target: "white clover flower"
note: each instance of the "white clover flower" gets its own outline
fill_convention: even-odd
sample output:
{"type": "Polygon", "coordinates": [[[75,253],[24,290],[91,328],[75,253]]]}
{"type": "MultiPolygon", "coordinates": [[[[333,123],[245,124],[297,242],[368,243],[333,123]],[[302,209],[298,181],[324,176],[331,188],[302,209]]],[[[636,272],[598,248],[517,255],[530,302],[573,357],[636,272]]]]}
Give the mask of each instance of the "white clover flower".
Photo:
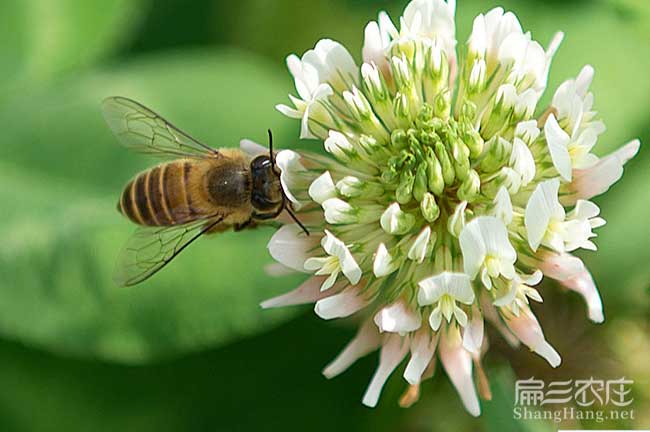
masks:
{"type": "MultiPolygon", "coordinates": [[[[380,361],[362,402],[375,407],[388,376],[405,360],[404,378],[410,386],[400,402],[406,407],[416,401],[420,382],[432,376],[437,355],[470,415],[480,415],[480,406],[472,372],[474,366],[484,378],[480,358],[485,354],[484,320],[493,325],[512,343],[521,341],[556,368],[562,359],[547,340],[529,302],[543,302],[538,286],[544,275],[585,297],[590,320],[604,321],[602,302],[593,279],[582,261],[569,253],[581,249],[595,250],[593,230],[605,224],[596,205],[587,200],[608,190],[623,174],[623,165],[637,153],[640,144],[636,140],[601,160],[592,152],[605,128],[594,109],[594,98],[588,89],[595,73],[590,66],[558,88],[549,107],[538,106],[547,85],[551,61],[563,37],[559,32],[546,49],[525,31],[514,14],[497,8],[476,17],[466,48],[457,52],[454,0],[412,0],[398,21],[384,13],[366,26],[362,65],[357,67],[345,47],[326,39],[300,58],[290,55],[288,62],[300,99],[292,98],[295,108],[279,107],[288,116],[302,119],[301,136],[321,139],[328,156],[284,150],[276,158],[286,196],[311,235],[307,236],[295,223],[281,227],[268,244],[272,256],[287,268],[313,275],[294,291],[264,302],[264,308],[315,302],[315,312],[325,320],[356,315],[364,321],[356,337],[323,372],[328,378],[340,374],[359,358],[379,348],[380,361]]],[[[483,377],[477,390],[484,397],[490,393],[483,377]]]]}
{"type": "Polygon", "coordinates": [[[321,243],[323,250],[329,255],[326,257],[312,257],[307,259],[304,263],[304,269],[310,271],[315,271],[315,275],[329,275],[321,287],[322,292],[332,287],[338,276],[342,272],[352,285],[357,285],[363,273],[346,245],[327,230],[325,230],[325,237],[322,238],[321,243]]]}

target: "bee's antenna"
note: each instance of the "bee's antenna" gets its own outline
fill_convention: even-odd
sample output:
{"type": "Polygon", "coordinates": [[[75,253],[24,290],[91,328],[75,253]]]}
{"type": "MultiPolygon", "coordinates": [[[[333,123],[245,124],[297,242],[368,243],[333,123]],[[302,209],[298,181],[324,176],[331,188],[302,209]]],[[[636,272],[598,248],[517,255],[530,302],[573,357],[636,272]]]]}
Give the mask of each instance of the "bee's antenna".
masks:
{"type": "Polygon", "coordinates": [[[306,234],[307,236],[311,235],[307,228],[303,225],[288,205],[285,205],[285,209],[289,214],[291,217],[300,227],[306,234]]]}
{"type": "Polygon", "coordinates": [[[275,160],[273,152],[273,138],[271,128],[267,129],[268,134],[269,148],[269,154],[272,167],[275,167],[275,160]]]}

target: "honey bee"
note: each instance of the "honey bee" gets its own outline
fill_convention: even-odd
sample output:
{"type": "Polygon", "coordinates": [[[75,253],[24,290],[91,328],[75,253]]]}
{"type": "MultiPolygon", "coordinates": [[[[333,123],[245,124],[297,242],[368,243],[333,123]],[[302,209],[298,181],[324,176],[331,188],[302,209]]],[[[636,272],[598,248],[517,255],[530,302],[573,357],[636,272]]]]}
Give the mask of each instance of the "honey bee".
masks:
{"type": "Polygon", "coordinates": [[[110,97],[103,102],[103,114],[110,128],[124,146],[137,152],[174,159],[140,173],[125,186],[117,205],[118,211],[140,227],[128,241],[118,259],[114,279],[120,286],[131,286],[146,280],[164,267],[189,245],[204,234],[221,232],[230,229],[237,231],[254,227],[261,223],[272,221],[285,210],[305,232],[309,233],[296,217],[280,183],[280,174],[275,164],[271,131],[269,130],[269,152],[254,157],[238,149],[231,148],[215,149],[197,141],[148,108],[135,101],[122,97],[110,97]]]}

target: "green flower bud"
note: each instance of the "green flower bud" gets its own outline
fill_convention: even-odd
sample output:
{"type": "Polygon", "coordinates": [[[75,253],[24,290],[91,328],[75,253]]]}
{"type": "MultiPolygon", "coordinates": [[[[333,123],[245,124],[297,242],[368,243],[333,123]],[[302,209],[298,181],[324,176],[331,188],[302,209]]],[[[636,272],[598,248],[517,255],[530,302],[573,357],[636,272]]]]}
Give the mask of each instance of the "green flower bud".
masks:
{"type": "Polygon", "coordinates": [[[436,116],[444,120],[449,119],[451,110],[451,93],[448,88],[438,94],[435,99],[434,106],[434,111],[436,116]]]}
{"type": "Polygon", "coordinates": [[[480,134],[474,129],[469,125],[464,131],[465,133],[463,139],[470,152],[470,158],[474,159],[478,158],[481,154],[483,150],[484,146],[484,141],[480,134]]]}
{"type": "Polygon", "coordinates": [[[393,112],[396,117],[401,120],[410,121],[410,106],[408,96],[401,92],[398,92],[395,97],[393,104],[393,112]]]}
{"type": "Polygon", "coordinates": [[[391,134],[391,144],[396,150],[400,150],[406,148],[407,144],[407,137],[406,132],[402,129],[394,129],[391,134]]]}
{"type": "Polygon", "coordinates": [[[431,149],[429,147],[427,158],[427,166],[428,188],[433,194],[440,196],[444,189],[445,185],[442,172],[442,168],[440,163],[431,149]]]}
{"type": "Polygon", "coordinates": [[[427,162],[421,162],[418,166],[415,177],[413,189],[413,196],[417,201],[421,201],[428,188],[427,167],[427,162]]]}
{"type": "Polygon", "coordinates": [[[476,105],[472,101],[466,100],[463,104],[461,108],[459,117],[461,122],[465,122],[469,125],[473,124],[476,119],[477,109],[476,105]]]}
{"type": "Polygon", "coordinates": [[[455,179],[455,173],[450,157],[441,141],[437,141],[434,146],[435,155],[440,163],[442,170],[442,175],[445,183],[448,187],[453,184],[455,179]]]}
{"type": "Polygon", "coordinates": [[[470,170],[466,179],[462,183],[457,193],[458,198],[464,201],[471,202],[477,198],[480,192],[481,181],[478,173],[474,170],[470,170]]]}
{"type": "Polygon", "coordinates": [[[481,170],[485,172],[494,172],[506,164],[510,156],[512,148],[511,143],[498,136],[496,136],[486,143],[487,150],[485,155],[480,164],[481,170]]]}
{"type": "Polygon", "coordinates": [[[393,183],[398,177],[398,173],[395,167],[390,165],[387,169],[382,172],[381,177],[382,182],[386,183],[387,184],[393,183]]]}
{"type": "Polygon", "coordinates": [[[440,210],[436,202],[433,194],[428,192],[424,194],[423,198],[420,202],[420,206],[421,212],[424,218],[429,222],[434,222],[438,218],[440,214],[440,210]]]}
{"type": "Polygon", "coordinates": [[[434,111],[433,107],[429,104],[425,103],[420,110],[417,117],[416,122],[417,127],[421,129],[427,127],[434,117],[434,111]]]}
{"type": "Polygon", "coordinates": [[[415,178],[411,171],[406,170],[402,173],[400,177],[400,182],[398,187],[396,191],[396,197],[397,201],[401,204],[406,204],[411,200],[415,178]]]}
{"type": "Polygon", "coordinates": [[[421,143],[427,146],[433,146],[436,141],[440,141],[440,138],[435,131],[431,130],[432,131],[426,131],[422,130],[419,135],[419,139],[421,143]]]}
{"type": "Polygon", "coordinates": [[[470,168],[469,154],[469,150],[465,144],[458,139],[453,141],[451,150],[456,177],[463,181],[466,179],[470,168]]]}
{"type": "Polygon", "coordinates": [[[370,153],[371,153],[378,149],[380,146],[377,141],[373,136],[365,135],[361,135],[359,139],[359,143],[364,150],[365,150],[370,153]]]}

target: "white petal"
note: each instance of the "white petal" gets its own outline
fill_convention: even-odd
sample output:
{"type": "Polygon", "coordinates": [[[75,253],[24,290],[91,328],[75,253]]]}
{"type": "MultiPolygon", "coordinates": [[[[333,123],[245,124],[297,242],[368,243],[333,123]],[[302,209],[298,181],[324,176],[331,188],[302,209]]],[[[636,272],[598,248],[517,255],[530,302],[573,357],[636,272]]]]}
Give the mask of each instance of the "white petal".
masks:
{"type": "Polygon", "coordinates": [[[429,317],[429,322],[430,326],[434,331],[438,331],[440,327],[442,320],[442,316],[440,307],[436,307],[432,312],[429,317]]]}
{"type": "Polygon", "coordinates": [[[600,213],[599,207],[594,203],[590,201],[584,200],[578,200],[574,209],[569,215],[570,220],[571,219],[586,220],[597,217],[600,213]]]}
{"type": "Polygon", "coordinates": [[[385,47],[382,41],[382,37],[380,32],[380,28],[377,22],[371,21],[366,25],[364,32],[364,42],[362,52],[363,61],[368,64],[373,63],[379,65],[385,62],[385,47]]]}
{"type": "Polygon", "coordinates": [[[421,263],[423,262],[429,249],[429,245],[431,234],[431,228],[427,225],[416,238],[413,242],[408,252],[407,257],[412,260],[421,263]]]}
{"type": "Polygon", "coordinates": [[[640,140],[634,140],[611,154],[599,160],[596,164],[589,168],[582,170],[576,170],[574,173],[574,181],[567,186],[573,194],[567,201],[569,205],[577,199],[589,199],[605,192],[623,176],[623,166],[632,158],[636,155],[640,147],[640,140]]]}
{"type": "Polygon", "coordinates": [[[449,218],[447,228],[450,233],[455,236],[458,237],[465,226],[466,222],[466,210],[468,202],[466,201],[461,201],[455,208],[451,218],[449,218]]]}
{"type": "Polygon", "coordinates": [[[431,362],[437,346],[438,338],[438,334],[432,334],[427,330],[416,333],[411,342],[411,357],[405,369],[403,376],[407,382],[412,385],[418,384],[422,380],[422,375],[431,362]]]}
{"type": "Polygon", "coordinates": [[[382,308],[374,317],[374,321],[380,332],[402,333],[415,331],[420,328],[422,319],[419,311],[408,305],[402,299],[390,305],[382,308]]]}
{"type": "Polygon", "coordinates": [[[360,280],[362,275],[362,271],[346,245],[329,231],[325,230],[326,237],[322,239],[321,243],[325,251],[329,254],[338,257],[341,267],[343,273],[352,285],[356,285],[360,280]]]}
{"type": "Polygon", "coordinates": [[[360,294],[358,289],[354,288],[347,288],[342,292],[318,301],[315,305],[315,311],[317,315],[323,319],[328,320],[338,318],[343,318],[351,315],[365,307],[369,302],[360,294]]]}
{"type": "Polygon", "coordinates": [[[542,256],[542,260],[539,264],[539,268],[543,273],[546,276],[559,281],[564,281],[575,277],[585,272],[586,268],[581,259],[569,254],[557,254],[548,252],[542,256]]]}
{"type": "Polygon", "coordinates": [[[401,336],[394,335],[389,337],[385,344],[382,347],[380,354],[380,359],[378,367],[363,397],[362,403],[369,407],[375,407],[378,401],[382,389],[389,376],[405,357],[408,351],[409,346],[401,336]]]}
{"type": "Polygon", "coordinates": [[[586,302],[588,307],[588,313],[589,319],[597,323],[602,323],[604,320],[602,301],[592,276],[588,271],[586,271],[574,277],[561,282],[564,286],[582,295],[586,302]]]}
{"type": "Polygon", "coordinates": [[[557,367],[561,362],[561,358],[555,349],[545,340],[543,332],[536,318],[530,310],[525,309],[516,317],[507,318],[506,322],[508,326],[519,339],[532,350],[547,360],[552,367],[557,367]]]}
{"type": "Polygon", "coordinates": [[[336,197],[336,189],[330,173],[331,172],[327,171],[320,176],[315,180],[312,183],[309,188],[309,194],[312,199],[319,204],[321,204],[328,199],[336,197]]]}
{"type": "Polygon", "coordinates": [[[443,366],[452,383],[456,389],[467,411],[473,416],[477,417],[480,413],[480,407],[476,392],[472,378],[472,360],[470,354],[462,346],[462,342],[459,334],[457,328],[452,328],[447,332],[442,334],[439,349],[439,355],[443,366]]]}
{"type": "Polygon", "coordinates": [[[242,139],[240,142],[240,149],[249,155],[254,156],[262,155],[264,154],[268,154],[269,150],[265,147],[251,140],[247,139],[242,139]]]}
{"type": "Polygon", "coordinates": [[[559,125],[553,114],[550,114],[544,126],[545,135],[549,150],[554,166],[565,181],[571,181],[572,177],[572,165],[571,158],[568,151],[568,145],[570,141],[570,137],[559,125]]]}
{"type": "Polygon", "coordinates": [[[267,300],[261,303],[261,307],[265,309],[272,308],[312,303],[331,295],[333,291],[329,291],[325,293],[321,292],[321,286],[326,277],[320,276],[315,276],[309,278],[297,288],[287,293],[267,300]]]}
{"type": "Polygon", "coordinates": [[[290,118],[297,119],[301,119],[303,116],[304,112],[299,110],[297,110],[286,105],[282,104],[277,104],[275,107],[277,111],[290,118]]]}
{"type": "Polygon", "coordinates": [[[509,284],[509,289],[507,293],[501,297],[494,300],[493,304],[498,307],[503,307],[510,306],[516,298],[518,291],[518,287],[519,281],[515,280],[511,280],[509,284]]]}
{"type": "Polygon", "coordinates": [[[321,203],[324,210],[324,216],[326,221],[331,224],[349,224],[357,222],[356,209],[344,200],[337,198],[330,198],[321,203]]]}
{"type": "Polygon", "coordinates": [[[474,19],[473,25],[472,32],[468,40],[468,46],[471,53],[476,55],[479,57],[484,57],[487,51],[488,37],[487,33],[485,16],[481,14],[474,19]]]}
{"type": "Polygon", "coordinates": [[[525,186],[534,179],[536,172],[535,161],[531,152],[527,145],[520,138],[515,138],[513,142],[512,153],[511,152],[510,164],[516,172],[520,174],[522,178],[522,186],[525,186]]]}
{"type": "Polygon", "coordinates": [[[495,216],[501,220],[507,226],[511,223],[513,216],[513,210],[509,192],[503,185],[497,193],[494,201],[495,203],[495,216]]]}
{"type": "Polygon", "coordinates": [[[487,250],[481,234],[479,225],[470,223],[464,227],[460,234],[459,238],[463,259],[464,270],[472,279],[476,276],[484,261],[486,256],[487,250]]]}
{"type": "Polygon", "coordinates": [[[430,40],[429,45],[433,40],[437,39],[444,45],[448,59],[455,58],[455,32],[454,11],[453,4],[448,4],[442,0],[412,0],[405,9],[403,14],[404,20],[404,24],[418,36],[426,38],[430,40]]]}
{"type": "Polygon", "coordinates": [[[373,322],[368,320],[359,330],[355,337],[347,345],[339,355],[329,364],[323,370],[323,375],[329,379],[333,378],[346,370],[356,361],[378,348],[381,343],[381,338],[373,322]]]}
{"type": "Polygon", "coordinates": [[[388,275],[392,273],[399,268],[400,260],[396,260],[392,257],[383,243],[380,243],[376,252],[375,257],[373,263],[373,272],[376,277],[380,278],[388,275]]]}
{"type": "Polygon", "coordinates": [[[398,203],[392,203],[382,214],[380,220],[380,225],[385,232],[389,234],[399,235],[404,234],[409,231],[412,227],[415,219],[413,215],[403,212],[398,203]]]}
{"type": "Polygon", "coordinates": [[[519,347],[520,342],[517,338],[504,324],[494,305],[490,303],[490,299],[487,295],[483,295],[480,302],[483,315],[487,321],[495,327],[510,346],[514,348],[519,347]]]}
{"type": "Polygon", "coordinates": [[[289,200],[299,208],[301,205],[300,201],[295,197],[290,188],[296,181],[293,177],[298,173],[306,171],[305,167],[301,163],[299,154],[290,150],[281,150],[275,157],[276,164],[281,171],[280,177],[284,193],[289,200]]]}
{"type": "Polygon", "coordinates": [[[528,241],[532,249],[536,251],[541,243],[545,235],[552,218],[564,220],[563,210],[558,200],[559,183],[559,179],[552,179],[539,184],[531,195],[526,206],[525,213],[525,226],[527,231],[528,241]]]}
{"type": "Polygon", "coordinates": [[[463,348],[473,354],[479,354],[483,343],[484,329],[484,325],[483,316],[478,307],[475,304],[472,308],[472,317],[467,326],[465,326],[463,334],[463,348]]]}
{"type": "Polygon", "coordinates": [[[595,73],[594,68],[590,65],[585,65],[579,74],[576,80],[576,91],[579,96],[584,97],[586,96],[593,80],[595,73]]]}
{"type": "Polygon", "coordinates": [[[516,252],[508,240],[508,233],[504,224],[501,220],[491,216],[481,216],[475,218],[466,225],[460,235],[459,240],[462,253],[465,272],[473,278],[476,276],[487,255],[497,258],[503,259],[507,262],[512,263],[516,261],[516,252]]]}
{"type": "Polygon", "coordinates": [[[471,285],[469,275],[462,273],[458,273],[444,272],[437,275],[424,279],[417,284],[421,287],[418,292],[418,304],[421,306],[429,305],[438,301],[442,295],[446,294],[465,304],[471,304],[474,300],[475,296],[471,285]]]}
{"type": "Polygon", "coordinates": [[[529,145],[532,145],[536,141],[539,136],[541,132],[537,126],[537,120],[530,120],[518,123],[515,132],[515,136],[521,139],[529,145]]]}
{"type": "Polygon", "coordinates": [[[308,258],[310,253],[318,243],[318,238],[314,235],[306,236],[300,227],[296,224],[283,225],[279,230],[275,232],[268,244],[268,248],[271,255],[275,260],[290,268],[301,272],[305,272],[304,265],[305,260],[308,258]]]}

